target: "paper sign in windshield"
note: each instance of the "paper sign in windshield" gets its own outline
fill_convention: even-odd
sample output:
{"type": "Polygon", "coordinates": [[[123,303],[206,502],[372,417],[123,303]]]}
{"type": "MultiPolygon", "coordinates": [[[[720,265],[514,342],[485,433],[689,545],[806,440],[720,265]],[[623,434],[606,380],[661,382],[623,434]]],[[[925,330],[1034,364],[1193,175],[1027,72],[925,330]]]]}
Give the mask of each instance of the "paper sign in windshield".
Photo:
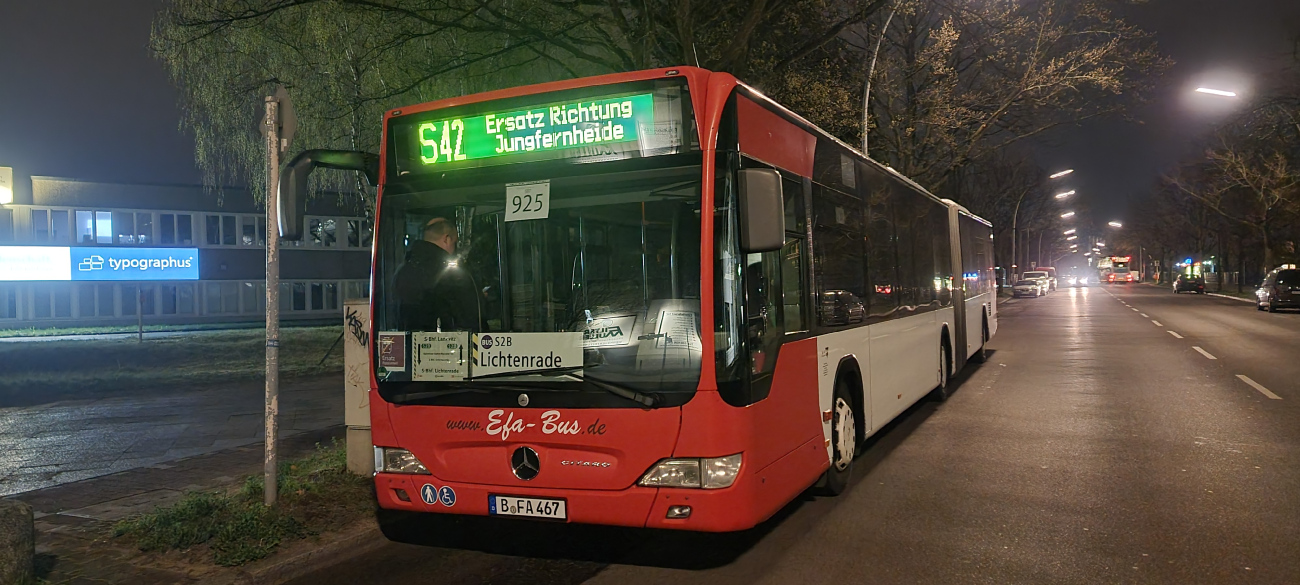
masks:
{"type": "Polygon", "coordinates": [[[379,367],[386,372],[401,372],[406,370],[406,353],[405,348],[406,332],[378,332],[376,338],[379,367]]]}
{"type": "Polygon", "coordinates": [[[596,319],[588,323],[583,332],[583,347],[590,348],[625,346],[630,343],[633,328],[636,318],[635,316],[616,317],[596,319]]]}
{"type": "Polygon", "coordinates": [[[506,184],[505,222],[541,219],[545,219],[549,216],[550,194],[550,180],[533,182],[506,184]]]}
{"type": "Polygon", "coordinates": [[[565,370],[574,375],[580,376],[583,363],[583,334],[579,332],[557,332],[553,333],[493,333],[475,334],[472,341],[471,376],[476,377],[516,373],[544,373],[549,370],[565,370]]]}
{"type": "Polygon", "coordinates": [[[460,381],[469,377],[469,332],[412,332],[412,381],[460,381]]]}

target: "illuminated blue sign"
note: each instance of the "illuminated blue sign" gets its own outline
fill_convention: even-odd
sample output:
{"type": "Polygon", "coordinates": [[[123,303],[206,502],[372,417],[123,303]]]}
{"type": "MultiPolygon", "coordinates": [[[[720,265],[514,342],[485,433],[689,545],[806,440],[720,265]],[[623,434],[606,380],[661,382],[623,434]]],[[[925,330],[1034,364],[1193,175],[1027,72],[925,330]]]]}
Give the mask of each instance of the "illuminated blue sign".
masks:
{"type": "Polygon", "coordinates": [[[0,248],[0,281],[170,281],[199,279],[198,248],[65,247],[4,246],[0,248]]]}

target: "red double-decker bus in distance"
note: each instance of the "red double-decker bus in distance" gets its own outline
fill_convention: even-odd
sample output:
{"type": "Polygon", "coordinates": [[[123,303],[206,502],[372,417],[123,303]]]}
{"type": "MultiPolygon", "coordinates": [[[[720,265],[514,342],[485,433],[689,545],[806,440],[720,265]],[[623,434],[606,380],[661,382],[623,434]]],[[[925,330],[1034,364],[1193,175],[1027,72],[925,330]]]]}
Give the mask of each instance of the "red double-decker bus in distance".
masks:
{"type": "MultiPolygon", "coordinates": [[[[922,397],[946,398],[951,376],[982,353],[997,326],[991,224],[873,161],[726,73],[683,67],[563,81],[449,99],[388,112],[378,173],[379,193],[372,287],[372,375],[370,405],[379,504],[384,509],[426,513],[513,516],[572,522],[704,531],[734,531],[756,526],[811,486],[831,495],[844,490],[863,441],[922,397]],[[460,283],[440,290],[472,291],[453,303],[448,293],[413,294],[403,271],[420,262],[413,251],[431,225],[454,224],[457,242],[439,277],[460,283]]],[[[288,195],[286,225],[293,226],[301,195],[288,195]]],[[[320,162],[326,166],[361,169],[362,155],[347,162],[320,162]]],[[[447,249],[447,225],[433,235],[447,249]]]]}

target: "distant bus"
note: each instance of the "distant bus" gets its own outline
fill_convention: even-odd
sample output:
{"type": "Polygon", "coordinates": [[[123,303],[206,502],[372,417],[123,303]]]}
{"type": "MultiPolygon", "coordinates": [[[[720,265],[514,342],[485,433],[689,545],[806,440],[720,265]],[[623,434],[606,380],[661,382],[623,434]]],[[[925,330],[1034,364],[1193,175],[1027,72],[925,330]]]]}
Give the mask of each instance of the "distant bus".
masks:
{"type": "Polygon", "coordinates": [[[582,523],[728,532],[754,527],[814,484],[831,495],[844,490],[862,442],[924,396],[947,397],[949,379],[969,361],[979,360],[997,327],[992,225],[859,153],[728,74],[683,67],[571,80],[454,98],[388,112],[378,174],[380,187],[372,291],[372,388],[370,406],[379,505],[387,510],[524,517],[582,523]],[[454,221],[460,238],[455,267],[474,281],[481,313],[477,326],[416,331],[407,325],[421,316],[400,298],[395,282],[411,246],[435,217],[454,221]]]}

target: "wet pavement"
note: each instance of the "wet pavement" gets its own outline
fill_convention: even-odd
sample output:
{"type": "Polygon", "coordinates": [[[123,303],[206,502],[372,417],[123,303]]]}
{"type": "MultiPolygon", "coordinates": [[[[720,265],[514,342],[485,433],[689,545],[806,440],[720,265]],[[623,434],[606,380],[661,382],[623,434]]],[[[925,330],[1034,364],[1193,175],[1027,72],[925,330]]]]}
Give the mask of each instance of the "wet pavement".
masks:
{"type": "Polygon", "coordinates": [[[414,544],[389,543],[368,554],[295,582],[303,584],[386,583],[697,583],[705,584],[896,583],[1085,584],[1300,583],[1300,384],[1294,372],[1300,353],[1300,315],[1265,315],[1232,300],[1172,295],[1166,289],[1137,285],[1131,287],[1064,289],[1042,298],[1006,302],[988,363],[966,370],[949,402],[917,404],[876,436],[855,463],[851,488],[838,498],[802,496],[755,530],[725,535],[691,534],[435,515],[391,527],[414,544]],[[1278,398],[1270,397],[1240,377],[1249,378],[1278,398]]]}
{"type": "MultiPolygon", "coordinates": [[[[0,408],[0,497],[144,467],[165,466],[171,461],[261,442],[263,434],[264,383],[257,381],[213,387],[154,390],[145,395],[59,402],[32,406],[0,408]]],[[[341,373],[282,384],[279,426],[282,438],[339,425],[343,422],[343,381],[341,373]]]]}

